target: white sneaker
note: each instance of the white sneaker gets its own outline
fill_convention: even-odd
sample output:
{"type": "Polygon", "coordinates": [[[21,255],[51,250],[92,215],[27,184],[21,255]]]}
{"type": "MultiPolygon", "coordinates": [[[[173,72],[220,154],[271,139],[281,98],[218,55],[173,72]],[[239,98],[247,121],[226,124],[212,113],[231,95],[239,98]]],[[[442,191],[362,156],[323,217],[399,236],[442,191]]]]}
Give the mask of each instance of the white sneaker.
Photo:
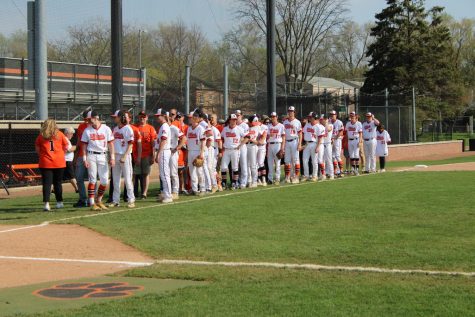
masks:
{"type": "Polygon", "coordinates": [[[240,187],[241,189],[245,189],[246,187],[246,185],[241,185],[240,187]]]}
{"type": "Polygon", "coordinates": [[[263,181],[265,182],[261,182],[261,184],[264,188],[265,187],[268,185],[267,182],[263,181]]]}
{"type": "Polygon", "coordinates": [[[178,200],[179,198],[179,194],[177,193],[172,193],[172,199],[174,200],[178,200]]]}
{"type": "Polygon", "coordinates": [[[295,184],[299,184],[300,182],[299,178],[298,177],[294,177],[293,182],[295,184]]]}
{"type": "Polygon", "coordinates": [[[171,203],[174,201],[170,198],[165,198],[167,199],[163,199],[162,202],[162,203],[166,204],[171,203]]]}
{"type": "Polygon", "coordinates": [[[257,183],[252,183],[250,186],[250,188],[257,188],[258,187],[257,183]]]}
{"type": "Polygon", "coordinates": [[[57,202],[56,204],[56,208],[59,209],[65,208],[64,207],[64,206],[63,202],[57,202]]]}
{"type": "Polygon", "coordinates": [[[385,169],[381,169],[380,172],[383,173],[387,171],[385,169]]]}
{"type": "Polygon", "coordinates": [[[311,180],[313,182],[317,182],[318,180],[318,178],[316,177],[312,177],[311,180]]]}
{"type": "Polygon", "coordinates": [[[49,203],[45,203],[44,206],[43,211],[50,211],[51,210],[50,207],[49,203]]]}
{"type": "Polygon", "coordinates": [[[330,175],[330,179],[329,177],[330,180],[334,180],[334,175],[330,175]]]}

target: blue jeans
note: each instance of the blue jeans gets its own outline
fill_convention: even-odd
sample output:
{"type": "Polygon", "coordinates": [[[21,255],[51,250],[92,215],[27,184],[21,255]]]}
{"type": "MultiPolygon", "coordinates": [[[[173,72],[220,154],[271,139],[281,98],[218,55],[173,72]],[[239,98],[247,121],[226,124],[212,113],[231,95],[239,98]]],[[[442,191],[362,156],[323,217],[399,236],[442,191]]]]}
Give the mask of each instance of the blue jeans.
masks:
{"type": "Polygon", "coordinates": [[[85,203],[86,203],[88,199],[84,182],[87,177],[85,177],[87,174],[87,170],[84,165],[83,158],[78,156],[76,164],[76,169],[75,174],[76,172],[76,177],[79,193],[79,200],[85,203]]]}

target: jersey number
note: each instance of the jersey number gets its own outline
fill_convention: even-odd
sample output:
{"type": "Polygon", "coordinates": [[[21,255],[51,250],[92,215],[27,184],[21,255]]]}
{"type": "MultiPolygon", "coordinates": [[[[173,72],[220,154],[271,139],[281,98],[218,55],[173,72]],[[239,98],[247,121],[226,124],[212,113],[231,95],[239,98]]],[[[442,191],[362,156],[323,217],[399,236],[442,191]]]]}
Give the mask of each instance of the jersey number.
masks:
{"type": "Polygon", "coordinates": [[[50,145],[50,151],[53,152],[54,152],[54,145],[53,140],[51,140],[49,141],[50,145]]]}

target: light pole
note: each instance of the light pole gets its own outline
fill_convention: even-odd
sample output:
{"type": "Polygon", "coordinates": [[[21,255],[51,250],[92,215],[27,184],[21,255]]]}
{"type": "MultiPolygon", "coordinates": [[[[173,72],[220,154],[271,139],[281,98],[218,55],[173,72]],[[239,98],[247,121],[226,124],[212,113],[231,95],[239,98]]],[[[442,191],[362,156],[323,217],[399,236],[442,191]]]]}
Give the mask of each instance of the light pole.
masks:
{"type": "Polygon", "coordinates": [[[139,53],[138,51],[139,59],[139,66],[140,76],[142,80],[139,84],[139,97],[140,105],[143,111],[147,110],[146,109],[146,101],[145,103],[146,97],[146,83],[145,72],[143,68],[142,67],[142,34],[147,32],[145,30],[139,29],[139,49],[138,47],[139,53]],[[140,86],[143,85],[143,88],[140,86]]]}

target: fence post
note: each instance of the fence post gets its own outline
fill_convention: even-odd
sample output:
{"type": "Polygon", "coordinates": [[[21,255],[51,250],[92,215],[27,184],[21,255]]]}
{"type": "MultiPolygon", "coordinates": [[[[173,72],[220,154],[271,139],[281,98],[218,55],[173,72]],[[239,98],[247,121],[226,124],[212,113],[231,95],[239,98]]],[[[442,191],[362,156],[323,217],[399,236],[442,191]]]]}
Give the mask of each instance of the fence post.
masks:
{"type": "Polygon", "coordinates": [[[389,95],[389,91],[387,87],[385,90],[385,125],[387,130],[389,127],[389,99],[388,101],[389,95]]]}
{"type": "Polygon", "coordinates": [[[417,138],[416,123],[416,107],[415,92],[415,88],[414,86],[412,90],[413,98],[413,141],[416,142],[417,142],[417,138]]]}

